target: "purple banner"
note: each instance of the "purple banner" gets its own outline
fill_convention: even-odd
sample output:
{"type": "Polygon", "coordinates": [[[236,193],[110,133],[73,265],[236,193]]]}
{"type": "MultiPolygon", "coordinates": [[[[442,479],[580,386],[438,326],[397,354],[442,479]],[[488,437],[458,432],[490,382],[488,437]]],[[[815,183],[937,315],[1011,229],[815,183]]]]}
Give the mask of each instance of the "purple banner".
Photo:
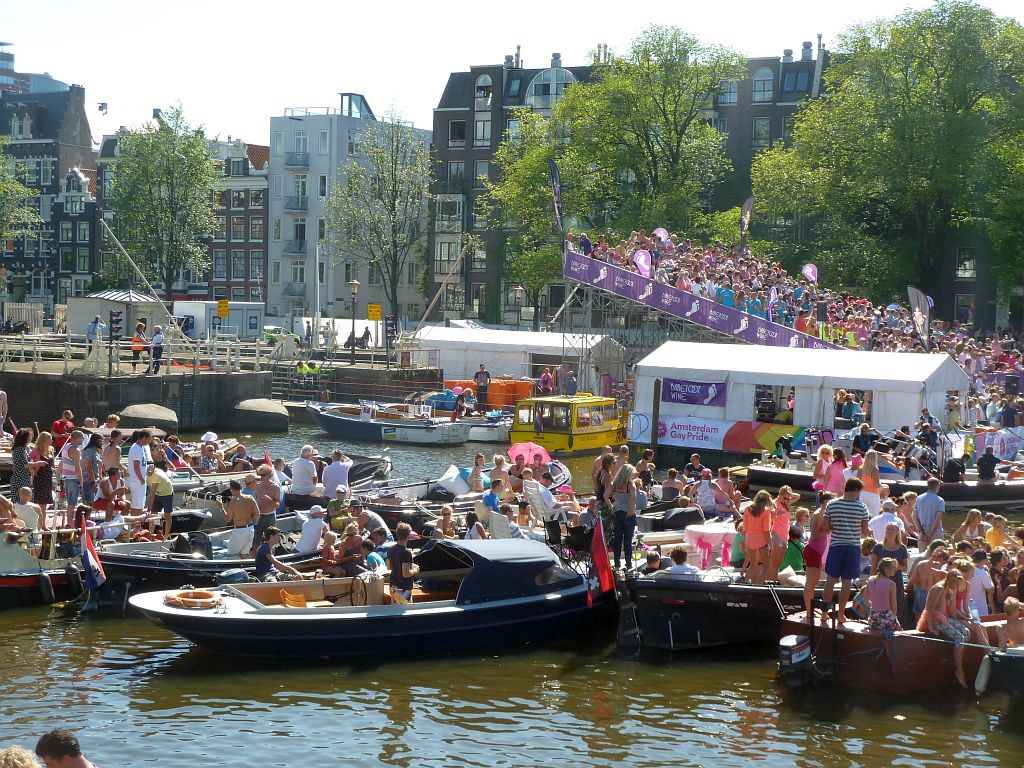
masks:
{"type": "Polygon", "coordinates": [[[706,298],[701,298],[670,285],[656,282],[637,273],[570,251],[566,257],[563,272],[565,277],[583,283],[587,283],[625,298],[642,303],[652,308],[755,344],[786,347],[803,347],[817,349],[836,349],[840,347],[811,336],[801,334],[786,326],[725,306],[706,298]]]}
{"type": "Polygon", "coordinates": [[[667,378],[662,381],[661,400],[664,402],[725,407],[727,399],[727,386],[725,382],[711,382],[707,383],[667,378]]]}

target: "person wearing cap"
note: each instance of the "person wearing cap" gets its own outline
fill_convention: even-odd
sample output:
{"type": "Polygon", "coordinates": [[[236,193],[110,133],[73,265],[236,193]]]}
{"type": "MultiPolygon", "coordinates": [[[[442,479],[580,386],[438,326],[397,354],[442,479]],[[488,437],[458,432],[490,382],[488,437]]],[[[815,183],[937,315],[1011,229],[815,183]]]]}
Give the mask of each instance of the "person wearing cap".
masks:
{"type": "Polygon", "coordinates": [[[224,516],[227,524],[231,529],[227,543],[227,557],[242,558],[255,555],[255,550],[253,546],[254,534],[254,524],[260,516],[257,504],[251,497],[242,495],[242,486],[239,481],[232,479],[229,484],[230,499],[223,509],[224,516]]]}
{"type": "Polygon", "coordinates": [[[323,532],[329,528],[324,519],[327,510],[319,505],[314,505],[309,511],[309,517],[302,525],[300,538],[295,547],[295,551],[300,554],[310,554],[320,549],[323,532]]]}
{"type": "Polygon", "coordinates": [[[322,477],[323,486],[330,491],[335,489],[339,486],[343,486],[347,487],[349,484],[349,472],[354,463],[353,460],[343,453],[340,449],[336,449],[331,454],[331,462],[323,468],[322,477]]]}
{"type": "Polygon", "coordinates": [[[327,519],[329,523],[336,517],[342,514],[348,514],[349,505],[347,485],[340,484],[335,487],[335,497],[328,502],[327,509],[327,519]]]}
{"type": "Polygon", "coordinates": [[[995,589],[989,570],[989,556],[985,550],[980,548],[973,551],[972,556],[972,561],[974,565],[974,572],[969,581],[969,595],[972,611],[977,610],[977,618],[983,618],[997,611],[994,602],[995,589]]]}

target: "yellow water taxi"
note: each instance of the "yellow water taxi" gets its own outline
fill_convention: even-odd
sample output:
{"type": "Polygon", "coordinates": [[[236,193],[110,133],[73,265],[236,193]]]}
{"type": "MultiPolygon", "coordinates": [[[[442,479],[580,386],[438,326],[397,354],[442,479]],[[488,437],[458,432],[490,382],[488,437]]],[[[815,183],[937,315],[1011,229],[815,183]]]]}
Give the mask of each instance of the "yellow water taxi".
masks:
{"type": "Polygon", "coordinates": [[[626,437],[627,416],[615,398],[596,396],[586,391],[572,396],[552,395],[529,398],[516,401],[514,421],[509,435],[511,443],[531,441],[546,448],[551,455],[565,455],[596,452],[604,445],[624,444],[626,437]]]}

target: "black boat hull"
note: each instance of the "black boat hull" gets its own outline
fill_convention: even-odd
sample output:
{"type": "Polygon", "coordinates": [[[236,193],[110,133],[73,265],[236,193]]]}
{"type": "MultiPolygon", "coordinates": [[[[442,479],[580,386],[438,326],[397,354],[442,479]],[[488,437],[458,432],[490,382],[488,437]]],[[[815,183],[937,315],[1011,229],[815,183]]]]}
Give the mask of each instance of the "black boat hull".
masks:
{"type": "Polygon", "coordinates": [[[991,680],[997,683],[1002,688],[1012,693],[1019,694],[1024,693],[1024,656],[1001,653],[991,653],[989,657],[991,665],[991,680]]]}
{"type": "Polygon", "coordinates": [[[635,606],[642,645],[646,647],[680,651],[777,639],[782,617],[775,597],[787,612],[803,609],[803,588],[773,587],[701,581],[663,575],[657,577],[628,577],[627,582],[630,596],[635,606]]]}

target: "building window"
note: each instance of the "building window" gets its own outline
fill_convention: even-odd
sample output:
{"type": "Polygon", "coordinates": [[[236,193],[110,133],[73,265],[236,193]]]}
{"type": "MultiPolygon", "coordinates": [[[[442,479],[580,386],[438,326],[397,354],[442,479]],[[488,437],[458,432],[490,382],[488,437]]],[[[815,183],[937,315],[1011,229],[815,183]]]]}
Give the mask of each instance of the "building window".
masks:
{"type": "Polygon", "coordinates": [[[525,105],[535,109],[546,110],[552,108],[556,102],[560,99],[566,85],[575,82],[575,77],[567,70],[563,68],[555,68],[542,70],[531,82],[527,89],[525,101],[525,105]]]}
{"type": "Polygon", "coordinates": [[[349,155],[354,155],[359,153],[362,139],[360,131],[356,131],[350,130],[348,133],[348,141],[347,150],[349,155]]]}
{"type": "Polygon", "coordinates": [[[214,208],[226,208],[227,206],[228,194],[226,190],[217,190],[213,192],[214,208]]]}
{"type": "Polygon", "coordinates": [[[728,133],[728,118],[718,118],[717,123],[717,129],[720,134],[724,134],[728,133]]]}
{"type": "Polygon", "coordinates": [[[411,303],[406,305],[406,313],[407,317],[411,320],[419,320],[421,313],[420,304],[411,303]]]}
{"type": "Polygon", "coordinates": [[[274,198],[281,198],[283,195],[283,177],[279,173],[272,176],[272,194],[274,198]]]}
{"type": "Polygon", "coordinates": [[[280,241],[282,238],[282,220],[278,217],[273,218],[272,231],[272,239],[275,241],[280,241]]]}
{"type": "Polygon", "coordinates": [[[449,148],[460,148],[465,146],[466,132],[466,120],[453,120],[449,122],[449,138],[448,140],[449,148]]]}
{"type": "Polygon", "coordinates": [[[250,207],[257,208],[263,207],[265,203],[265,189],[253,189],[249,191],[250,197],[250,207]]]}
{"type": "Polygon", "coordinates": [[[407,266],[408,280],[408,286],[415,286],[419,283],[420,277],[420,264],[414,261],[410,261],[407,266]]]}
{"type": "Polygon", "coordinates": [[[795,92],[802,92],[808,90],[809,74],[807,70],[802,70],[797,72],[789,72],[785,74],[782,85],[782,92],[786,93],[795,92]]]}
{"type": "Polygon", "coordinates": [[[485,160],[476,160],[474,163],[474,186],[480,188],[484,187],[489,178],[489,161],[485,160]]]}
{"type": "Polygon", "coordinates": [[[294,133],[294,153],[308,153],[308,132],[305,130],[296,130],[294,133]]]}
{"type": "Polygon", "coordinates": [[[482,244],[476,246],[471,256],[470,269],[473,270],[485,270],[487,265],[487,254],[486,247],[482,244]]]}
{"type": "Polygon", "coordinates": [[[460,250],[458,241],[437,241],[435,245],[434,274],[439,277],[447,275],[458,258],[460,250]]]}
{"type": "Polygon", "coordinates": [[[473,230],[479,230],[487,228],[488,224],[488,217],[486,205],[482,196],[475,200],[473,207],[473,230]]]}
{"type": "MultiPolygon", "coordinates": [[[[358,264],[352,261],[344,261],[344,282],[347,283],[359,279],[359,273],[358,264]]],[[[321,270],[321,282],[323,282],[323,273],[321,270]]]]}
{"type": "Polygon", "coordinates": [[[60,270],[63,272],[68,272],[72,271],[73,263],[73,249],[70,247],[62,247],[60,250],[60,270]]]}
{"type": "Polygon", "coordinates": [[[245,173],[245,161],[242,159],[231,159],[229,165],[229,175],[236,177],[247,175],[245,173]]]}
{"type": "Polygon", "coordinates": [[[513,142],[519,139],[521,134],[521,128],[520,123],[517,119],[508,118],[506,126],[508,141],[513,142]]]}
{"type": "Polygon", "coordinates": [[[752,148],[755,152],[766,149],[770,146],[771,128],[771,118],[765,117],[757,117],[753,119],[752,148]]]}
{"type": "Polygon", "coordinates": [[[222,280],[227,278],[227,256],[225,250],[214,250],[213,255],[213,278],[222,280]]]}
{"type": "Polygon", "coordinates": [[[447,311],[459,312],[463,311],[465,307],[464,294],[464,287],[460,284],[449,283],[446,287],[443,299],[443,309],[447,311]]]}
{"type": "Polygon", "coordinates": [[[327,129],[320,129],[318,135],[318,153],[321,155],[326,155],[329,151],[329,134],[327,129]]]}
{"type": "Polygon", "coordinates": [[[60,221],[60,238],[61,242],[73,242],[73,222],[67,221],[60,221]]]}
{"type": "Polygon", "coordinates": [[[272,148],[274,156],[282,156],[284,152],[283,148],[284,146],[284,136],[282,131],[275,131],[272,135],[272,148]]]}
{"type": "Polygon", "coordinates": [[[368,285],[374,286],[381,285],[383,281],[383,278],[379,267],[376,263],[371,263],[368,268],[367,279],[368,285]]]}
{"type": "Polygon", "coordinates": [[[39,161],[33,160],[25,160],[25,183],[33,185],[38,184],[39,180],[39,161]]]}
{"type": "Polygon", "coordinates": [[[957,249],[956,271],[955,275],[957,279],[976,279],[976,249],[972,247],[961,247],[957,249]]]}
{"type": "Polygon", "coordinates": [[[479,317],[483,315],[485,311],[485,305],[486,285],[481,283],[476,283],[471,285],[470,298],[470,316],[479,317]]]}
{"type": "Polygon", "coordinates": [[[306,217],[295,217],[293,220],[293,239],[299,241],[306,241],[306,217]]]}
{"type": "Polygon", "coordinates": [[[484,74],[478,77],[476,81],[474,98],[476,110],[485,110],[490,109],[492,96],[492,81],[490,75],[484,74]]]}
{"type": "Polygon", "coordinates": [[[50,221],[52,214],[52,204],[54,197],[53,195],[43,195],[39,197],[40,203],[39,209],[40,217],[43,221],[50,221]]]}
{"type": "Polygon", "coordinates": [[[321,199],[327,197],[328,191],[328,177],[325,173],[318,176],[318,194],[321,199]]]}
{"type": "Polygon", "coordinates": [[[87,221],[77,222],[77,242],[89,242],[90,238],[90,223],[87,221]]]}
{"type": "Polygon", "coordinates": [[[292,282],[297,283],[305,283],[305,263],[302,261],[292,261],[292,268],[291,272],[292,282]]]}
{"type": "Polygon", "coordinates": [[[487,119],[479,119],[474,122],[474,146],[481,147],[489,146],[491,141],[491,121],[488,117],[487,119]]]}
{"type": "Polygon", "coordinates": [[[463,221],[463,198],[461,196],[441,199],[437,202],[438,214],[436,228],[438,232],[453,233],[457,233],[462,231],[463,221]]]}
{"type": "Polygon", "coordinates": [[[761,67],[754,73],[753,82],[753,92],[752,101],[755,103],[771,102],[773,98],[774,84],[774,77],[772,71],[765,67],[761,67]]]}
{"type": "Polygon", "coordinates": [[[50,160],[45,159],[40,162],[40,180],[42,185],[48,185],[52,183],[52,165],[50,160]]]}
{"type": "Polygon", "coordinates": [[[250,294],[250,301],[257,302],[262,302],[262,287],[251,287],[249,292],[250,294]]]}
{"type": "Polygon", "coordinates": [[[972,294],[955,294],[955,321],[958,323],[973,325],[975,318],[975,296],[972,294]]]}
{"type": "Polygon", "coordinates": [[[294,195],[303,206],[307,196],[307,174],[301,173],[293,174],[293,185],[294,195]]]}
{"type": "Polygon", "coordinates": [[[232,190],[231,195],[231,207],[235,209],[241,209],[246,207],[246,195],[245,190],[232,190]]]}
{"type": "Polygon", "coordinates": [[[264,216],[251,216],[249,220],[249,227],[250,231],[249,235],[249,239],[253,241],[262,241],[265,235],[264,228],[264,216]]]}
{"type": "Polygon", "coordinates": [[[448,161],[448,180],[451,182],[457,182],[461,183],[465,177],[465,161],[448,161]]]}
{"type": "Polygon", "coordinates": [[[327,238],[327,223],[325,217],[318,217],[317,223],[318,227],[318,241],[325,241],[327,238]]]}
{"type": "Polygon", "coordinates": [[[782,135],[783,141],[787,144],[791,143],[795,122],[795,117],[790,116],[783,118],[783,130],[782,135]]]}
{"type": "Polygon", "coordinates": [[[246,251],[231,251],[231,280],[246,280],[246,251]]]}
{"type": "Polygon", "coordinates": [[[281,265],[280,261],[275,260],[272,264],[271,275],[271,281],[274,285],[280,283],[281,279],[281,265]]]}
{"type": "Polygon", "coordinates": [[[91,270],[89,249],[86,247],[78,247],[76,255],[76,272],[81,273],[89,273],[91,270]]]}
{"type": "Polygon", "coordinates": [[[213,300],[228,300],[228,288],[214,288],[213,293],[213,300]]]}
{"type": "Polygon", "coordinates": [[[262,251],[252,249],[249,253],[249,280],[258,281],[262,280],[263,274],[263,270],[264,256],[262,251]]]}
{"type": "Polygon", "coordinates": [[[231,301],[244,301],[246,297],[246,289],[243,287],[233,287],[231,290],[231,301]]]}
{"type": "Polygon", "coordinates": [[[222,215],[215,216],[216,222],[216,227],[214,236],[216,240],[227,240],[227,217],[222,215]]]}
{"type": "Polygon", "coordinates": [[[720,85],[721,89],[718,98],[718,105],[737,104],[737,95],[738,83],[734,80],[723,80],[720,85]]]}
{"type": "Polygon", "coordinates": [[[508,95],[512,98],[518,98],[520,92],[522,80],[518,77],[511,79],[509,86],[508,95]]]}
{"type": "Polygon", "coordinates": [[[246,230],[246,216],[231,216],[231,239],[235,241],[245,240],[246,230]]]}

